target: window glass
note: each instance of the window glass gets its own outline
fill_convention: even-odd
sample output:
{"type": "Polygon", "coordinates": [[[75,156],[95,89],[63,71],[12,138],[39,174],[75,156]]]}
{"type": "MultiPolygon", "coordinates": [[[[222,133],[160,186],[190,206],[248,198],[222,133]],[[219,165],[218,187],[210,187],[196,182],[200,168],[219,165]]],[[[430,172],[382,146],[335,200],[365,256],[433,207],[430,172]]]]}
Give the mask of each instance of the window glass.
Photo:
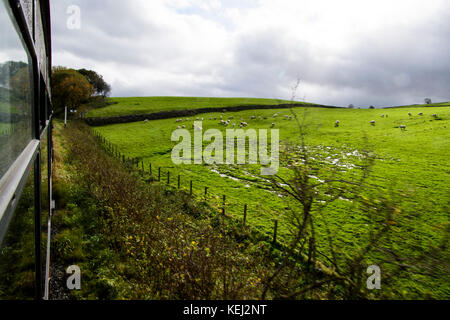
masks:
{"type": "Polygon", "coordinates": [[[15,213],[9,225],[8,230],[0,246],[0,300],[14,300],[18,299],[23,300],[34,299],[35,293],[35,269],[34,224],[34,181],[33,168],[31,171],[27,183],[23,191],[15,213]]]}
{"type": "Polygon", "coordinates": [[[0,0],[0,179],[4,174],[30,141],[32,137],[32,88],[31,84],[32,76],[32,72],[29,54],[25,48],[23,42],[16,29],[11,14],[9,6],[5,0],[0,0]]]}

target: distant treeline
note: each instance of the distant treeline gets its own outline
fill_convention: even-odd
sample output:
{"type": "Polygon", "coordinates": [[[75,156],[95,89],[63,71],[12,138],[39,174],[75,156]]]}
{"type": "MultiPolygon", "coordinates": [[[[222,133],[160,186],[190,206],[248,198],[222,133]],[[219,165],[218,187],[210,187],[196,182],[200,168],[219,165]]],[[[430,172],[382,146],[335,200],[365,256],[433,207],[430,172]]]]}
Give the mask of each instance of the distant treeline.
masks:
{"type": "Polygon", "coordinates": [[[297,104],[258,105],[249,105],[233,106],[222,108],[216,108],[212,107],[195,109],[175,110],[162,111],[148,114],[129,115],[109,117],[86,118],[86,123],[91,126],[99,126],[113,124],[135,122],[147,120],[155,120],[193,116],[199,114],[221,112],[221,111],[228,112],[234,112],[247,110],[270,109],[285,109],[293,107],[309,107],[332,108],[338,108],[340,107],[305,103],[297,104]]]}

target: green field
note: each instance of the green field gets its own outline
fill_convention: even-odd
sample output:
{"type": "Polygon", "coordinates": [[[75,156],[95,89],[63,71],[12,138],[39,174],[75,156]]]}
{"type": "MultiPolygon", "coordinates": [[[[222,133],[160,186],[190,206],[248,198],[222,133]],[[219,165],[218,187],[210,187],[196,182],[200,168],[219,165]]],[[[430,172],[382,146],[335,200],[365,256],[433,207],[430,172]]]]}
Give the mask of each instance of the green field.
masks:
{"type": "MultiPolygon", "coordinates": [[[[332,160],[345,158],[347,162],[357,161],[356,155],[366,147],[377,155],[370,181],[380,192],[402,194],[398,204],[405,214],[420,212],[419,219],[405,230],[399,230],[413,241],[423,244],[436,242],[438,229],[449,221],[450,187],[450,143],[450,107],[439,107],[412,106],[408,108],[378,109],[347,109],[297,108],[293,109],[306,126],[306,144],[313,150],[321,150],[329,153],[332,160]],[[333,126],[336,120],[340,121],[340,127],[333,126]],[[399,125],[406,125],[406,130],[400,130],[399,125]],[[370,125],[371,120],[377,121],[375,126],[370,125]],[[382,118],[381,114],[389,114],[388,118],[382,118]],[[431,114],[438,114],[437,119],[431,114]]],[[[154,176],[161,167],[162,183],[167,183],[167,172],[170,171],[171,185],[176,186],[176,177],[180,174],[182,187],[188,189],[189,181],[193,180],[194,192],[199,198],[203,197],[205,185],[208,189],[208,200],[216,204],[219,212],[223,195],[227,196],[227,212],[237,218],[242,218],[244,204],[248,205],[248,223],[270,237],[275,217],[280,220],[279,235],[280,242],[289,239],[289,229],[284,216],[287,207],[294,204],[273,192],[265,181],[258,176],[259,166],[255,165],[216,166],[204,165],[174,165],[171,160],[171,151],[176,143],[171,141],[171,135],[178,125],[185,125],[193,135],[192,118],[179,123],[172,119],[112,125],[94,128],[128,157],[138,158],[144,161],[147,170],[151,162],[154,176]]],[[[330,228],[338,245],[351,251],[357,247],[356,239],[364,233],[364,218],[352,215],[352,202],[344,198],[333,203],[326,212],[330,228]]],[[[287,120],[282,116],[292,114],[289,109],[272,110],[254,110],[223,114],[225,120],[231,115],[238,124],[241,118],[249,124],[248,128],[269,129],[273,121],[279,130],[282,144],[287,141],[298,143],[299,138],[298,127],[294,120],[287,120]],[[275,120],[272,116],[275,112],[280,114],[275,120]],[[253,120],[252,116],[262,117],[253,120]]],[[[428,294],[435,297],[444,297],[450,294],[448,284],[437,281],[432,288],[420,287],[418,294],[428,294]]],[[[203,132],[211,128],[226,130],[218,121],[221,113],[199,115],[203,120],[203,132]]],[[[318,224],[318,235],[324,234],[323,225],[318,224]]],[[[416,286],[415,279],[411,279],[410,286],[416,286]]]]}
{"type": "Polygon", "coordinates": [[[111,98],[107,101],[114,104],[107,107],[97,109],[89,111],[88,117],[106,117],[126,115],[147,114],[160,111],[173,110],[191,109],[206,108],[204,107],[221,108],[242,105],[273,105],[287,103],[291,101],[270,99],[248,98],[223,98],[193,97],[140,97],[130,98],[111,98]]]}

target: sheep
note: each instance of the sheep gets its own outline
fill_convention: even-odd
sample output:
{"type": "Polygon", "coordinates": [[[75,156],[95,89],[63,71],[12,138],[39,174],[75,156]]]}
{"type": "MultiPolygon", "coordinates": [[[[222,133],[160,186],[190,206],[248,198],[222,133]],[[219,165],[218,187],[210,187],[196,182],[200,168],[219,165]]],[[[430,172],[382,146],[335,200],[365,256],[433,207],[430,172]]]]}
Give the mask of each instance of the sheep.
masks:
{"type": "Polygon", "coordinates": [[[423,116],[423,113],[421,112],[417,115],[422,116],[423,116]]]}
{"type": "Polygon", "coordinates": [[[251,116],[251,119],[254,120],[256,119],[256,116],[252,115],[254,116],[251,116]]]}
{"type": "Polygon", "coordinates": [[[181,127],[184,129],[187,127],[184,125],[181,127]]]}
{"type": "Polygon", "coordinates": [[[181,122],[182,120],[181,119],[177,119],[176,122],[177,123],[181,122]]]}
{"type": "Polygon", "coordinates": [[[383,114],[380,116],[383,118],[386,116],[383,114]]]}
{"type": "Polygon", "coordinates": [[[241,122],[240,125],[241,129],[243,127],[245,127],[249,125],[245,122],[241,122]]]}
{"type": "Polygon", "coordinates": [[[402,131],[405,130],[406,130],[406,125],[400,125],[399,127],[402,131]]]}
{"type": "Polygon", "coordinates": [[[186,118],[186,121],[189,121],[189,118],[186,118]]]}
{"type": "Polygon", "coordinates": [[[177,126],[177,129],[181,129],[181,127],[179,126],[177,126]]]}
{"type": "Polygon", "coordinates": [[[284,115],[284,119],[287,120],[289,119],[289,115],[284,115]]]}
{"type": "Polygon", "coordinates": [[[272,116],[275,118],[278,116],[278,113],[277,113],[272,116]]]}
{"type": "Polygon", "coordinates": [[[370,121],[371,125],[375,126],[376,122],[375,120],[372,120],[370,121]]]}
{"type": "Polygon", "coordinates": [[[339,127],[340,121],[338,120],[336,120],[335,125],[335,127],[339,127]]]}
{"type": "Polygon", "coordinates": [[[144,123],[147,123],[148,121],[148,119],[146,119],[145,118],[144,123]]]}
{"type": "Polygon", "coordinates": [[[437,114],[433,114],[431,115],[435,118],[437,118],[437,114]]]}
{"type": "Polygon", "coordinates": [[[412,115],[410,111],[408,114],[411,118],[412,115]]]}
{"type": "Polygon", "coordinates": [[[275,123],[272,123],[271,126],[273,129],[275,127],[275,123]]]}

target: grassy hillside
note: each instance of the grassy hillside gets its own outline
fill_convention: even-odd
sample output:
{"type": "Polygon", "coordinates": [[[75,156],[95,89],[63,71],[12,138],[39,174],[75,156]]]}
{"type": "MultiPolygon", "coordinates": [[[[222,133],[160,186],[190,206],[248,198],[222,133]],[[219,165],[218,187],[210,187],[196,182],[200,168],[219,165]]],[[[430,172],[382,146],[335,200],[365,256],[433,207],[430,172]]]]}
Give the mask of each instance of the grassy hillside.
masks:
{"type": "Polygon", "coordinates": [[[209,107],[214,107],[221,108],[240,105],[272,105],[285,103],[289,103],[289,101],[283,100],[267,99],[249,98],[211,98],[203,97],[199,98],[193,97],[137,97],[133,98],[110,98],[108,102],[115,104],[106,107],[93,110],[89,112],[88,117],[105,117],[140,114],[147,114],[160,111],[187,109],[193,109],[209,107]]]}
{"type": "Polygon", "coordinates": [[[405,108],[418,107],[422,107],[426,108],[431,107],[450,107],[450,102],[438,102],[440,103],[423,104],[419,104],[402,106],[390,107],[386,107],[387,109],[392,108],[405,108]]]}
{"type": "MultiPolygon", "coordinates": [[[[351,156],[369,147],[377,156],[370,180],[379,192],[398,196],[398,204],[405,215],[420,213],[418,220],[412,225],[398,231],[409,239],[404,244],[406,250],[410,250],[409,244],[424,246],[428,243],[434,243],[439,239],[438,232],[448,221],[450,198],[450,172],[448,168],[450,153],[450,108],[412,106],[408,108],[382,109],[342,109],[296,108],[295,112],[306,125],[306,143],[310,148],[329,152],[331,158],[346,158],[349,162],[358,160],[351,156]],[[340,127],[334,127],[335,120],[340,120],[340,127]],[[370,124],[370,120],[376,120],[375,127],[370,124]],[[406,125],[406,130],[402,131],[399,125],[406,125]],[[387,112],[389,117],[380,117],[387,112]],[[435,119],[431,114],[439,114],[435,119]]],[[[119,150],[127,156],[142,159],[147,167],[151,163],[155,175],[157,168],[162,168],[162,180],[166,181],[168,170],[172,178],[171,184],[175,184],[175,177],[180,173],[183,188],[188,188],[192,179],[196,195],[203,195],[205,185],[208,189],[208,200],[215,202],[218,212],[221,207],[221,197],[225,194],[227,198],[227,212],[237,217],[242,217],[244,204],[248,205],[248,222],[269,235],[273,232],[273,219],[280,219],[279,236],[282,242],[289,239],[289,226],[284,215],[287,207],[294,205],[289,200],[281,198],[268,187],[266,183],[257,176],[259,166],[236,166],[174,165],[171,160],[171,151],[175,143],[170,140],[172,132],[179,124],[173,119],[113,125],[96,128],[107,140],[118,146],[119,150]]],[[[352,215],[352,202],[342,198],[331,205],[326,212],[331,230],[337,243],[350,251],[357,247],[356,239],[364,234],[364,218],[352,215]]],[[[272,110],[259,110],[225,113],[224,118],[231,116],[238,122],[241,118],[249,123],[249,128],[259,129],[270,128],[273,121],[280,130],[280,138],[284,141],[299,142],[298,128],[294,120],[283,120],[283,115],[290,115],[290,110],[280,109],[278,118],[274,119],[272,110]],[[251,120],[252,115],[261,116],[261,120],[251,120]]],[[[448,297],[450,293],[448,283],[434,279],[433,286],[421,286],[418,278],[410,278],[400,285],[412,296],[425,295],[436,297],[448,297]]],[[[220,113],[204,114],[203,129],[217,128],[224,131],[224,127],[209,118],[219,117],[220,113]]],[[[324,226],[318,225],[318,235],[325,235],[324,226]]],[[[192,120],[182,122],[192,132],[192,120]]]]}

